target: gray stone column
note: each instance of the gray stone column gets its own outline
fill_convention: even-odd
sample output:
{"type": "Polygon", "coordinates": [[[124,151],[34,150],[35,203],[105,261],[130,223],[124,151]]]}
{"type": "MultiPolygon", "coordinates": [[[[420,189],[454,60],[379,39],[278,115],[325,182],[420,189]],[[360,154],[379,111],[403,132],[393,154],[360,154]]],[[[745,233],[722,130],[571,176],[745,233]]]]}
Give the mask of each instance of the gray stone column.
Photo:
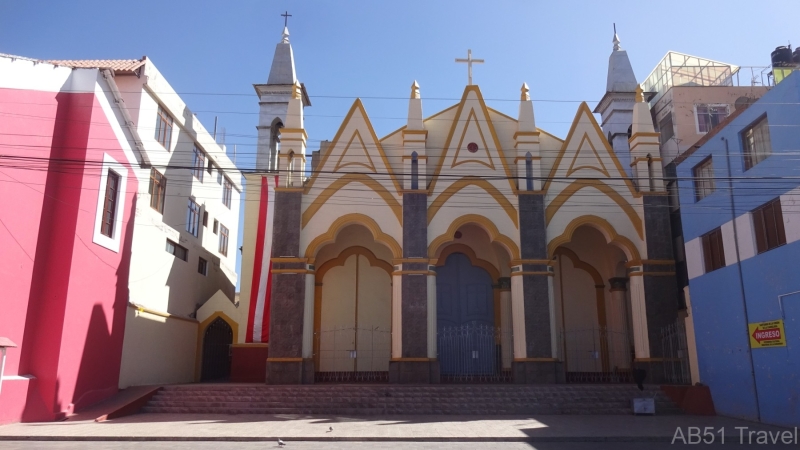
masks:
{"type": "Polygon", "coordinates": [[[648,371],[646,382],[660,382],[663,375],[662,361],[664,357],[660,337],[661,329],[676,322],[679,303],[674,257],[672,245],[672,238],[668,199],[667,195],[649,195],[645,193],[643,197],[645,234],[647,251],[647,259],[642,261],[640,266],[630,267],[629,272],[630,277],[641,276],[645,299],[647,334],[649,342],[649,358],[637,358],[636,363],[637,367],[648,371]]]}
{"type": "Polygon", "coordinates": [[[278,190],[275,195],[275,211],[280,211],[275,216],[273,225],[272,264],[273,268],[270,313],[269,354],[267,360],[267,384],[300,384],[304,382],[313,382],[313,362],[303,359],[304,310],[306,283],[306,263],[296,261],[299,257],[299,246],[302,192],[295,189],[289,190],[278,190]]]}
{"type": "Polygon", "coordinates": [[[550,277],[552,272],[547,251],[544,194],[527,192],[520,192],[519,200],[521,271],[522,289],[526,343],[525,341],[526,358],[516,357],[514,363],[514,382],[519,383],[554,383],[562,379],[560,373],[562,366],[553,356],[552,346],[553,319],[551,312],[550,277]]]}
{"type": "Polygon", "coordinates": [[[427,249],[427,193],[422,192],[407,192],[403,194],[403,257],[401,265],[401,294],[402,298],[401,313],[401,321],[402,357],[390,360],[390,382],[399,383],[423,383],[438,382],[438,363],[428,357],[428,284],[427,275],[429,271],[427,249]]]}

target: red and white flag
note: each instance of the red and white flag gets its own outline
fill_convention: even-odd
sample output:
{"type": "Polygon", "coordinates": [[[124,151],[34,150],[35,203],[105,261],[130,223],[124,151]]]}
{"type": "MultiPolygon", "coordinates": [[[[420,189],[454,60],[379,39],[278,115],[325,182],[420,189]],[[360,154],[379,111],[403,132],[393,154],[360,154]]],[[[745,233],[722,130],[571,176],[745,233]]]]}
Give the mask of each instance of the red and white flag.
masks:
{"type": "Polygon", "coordinates": [[[264,176],[261,180],[261,190],[253,273],[246,339],[246,343],[267,343],[269,339],[269,328],[272,272],[271,255],[274,215],[275,188],[278,184],[278,176],[264,176]]]}

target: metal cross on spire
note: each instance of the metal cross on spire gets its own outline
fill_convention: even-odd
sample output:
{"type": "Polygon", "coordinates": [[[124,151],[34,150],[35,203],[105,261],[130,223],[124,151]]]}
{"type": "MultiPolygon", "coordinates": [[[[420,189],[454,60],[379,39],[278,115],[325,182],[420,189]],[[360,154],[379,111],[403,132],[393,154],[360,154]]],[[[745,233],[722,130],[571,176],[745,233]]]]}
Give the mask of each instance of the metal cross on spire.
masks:
{"type": "Polygon", "coordinates": [[[282,18],[283,16],[285,20],[285,27],[289,26],[288,25],[288,17],[292,17],[292,15],[287,13],[289,12],[287,11],[283,14],[281,14],[282,18]]]}
{"type": "Polygon", "coordinates": [[[482,59],[473,59],[472,56],[471,49],[468,49],[468,55],[466,59],[458,58],[455,59],[455,62],[460,63],[466,63],[468,67],[468,85],[472,85],[472,64],[483,64],[485,61],[482,59]]]}

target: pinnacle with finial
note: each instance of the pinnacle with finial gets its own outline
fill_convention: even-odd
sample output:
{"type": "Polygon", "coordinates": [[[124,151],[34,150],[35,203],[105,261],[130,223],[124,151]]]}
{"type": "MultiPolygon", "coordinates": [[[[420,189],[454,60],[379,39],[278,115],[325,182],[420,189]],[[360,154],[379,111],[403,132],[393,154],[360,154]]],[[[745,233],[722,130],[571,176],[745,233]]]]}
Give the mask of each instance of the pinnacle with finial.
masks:
{"type": "Polygon", "coordinates": [[[419,99],[421,98],[420,94],[419,85],[416,80],[412,83],[411,88],[411,93],[410,98],[413,99],[419,99]]]}
{"type": "Polygon", "coordinates": [[[530,101],[530,97],[529,92],[530,90],[527,84],[527,83],[524,82],[521,88],[521,95],[520,100],[523,101],[530,101]]]}
{"type": "Polygon", "coordinates": [[[635,92],[635,102],[644,102],[643,90],[641,86],[637,84],[637,86],[635,92]]]}
{"type": "Polygon", "coordinates": [[[289,43],[289,32],[288,27],[284,27],[284,29],[282,35],[282,43],[289,43]]]}
{"type": "Polygon", "coordinates": [[[614,36],[612,41],[614,45],[613,48],[614,51],[617,51],[621,50],[620,43],[621,42],[619,38],[617,33],[615,23],[614,26],[614,36]]]}

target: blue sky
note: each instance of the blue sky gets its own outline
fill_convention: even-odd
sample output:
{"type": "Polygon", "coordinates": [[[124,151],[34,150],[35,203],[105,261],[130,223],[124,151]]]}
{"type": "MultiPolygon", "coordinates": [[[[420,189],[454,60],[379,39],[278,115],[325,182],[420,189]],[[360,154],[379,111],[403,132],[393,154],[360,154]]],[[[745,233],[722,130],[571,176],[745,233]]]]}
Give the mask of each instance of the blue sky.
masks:
{"type": "Polygon", "coordinates": [[[529,83],[539,127],[562,138],[568,130],[579,101],[587,101],[592,109],[604,93],[608,56],[612,49],[612,23],[616,22],[623,49],[627,50],[640,83],[669,49],[743,66],[768,66],[772,49],[793,40],[800,44],[796,18],[800,16],[800,2],[792,0],[739,1],[614,1],[406,0],[402,1],[232,0],[228,1],[174,0],[101,1],[0,0],[0,52],[42,59],[130,59],[148,55],[209,130],[216,115],[226,131],[228,148],[237,145],[237,164],[243,168],[253,167],[258,104],[252,84],[266,82],[275,45],[280,39],[285,9],[292,15],[289,26],[299,80],[306,84],[313,106],[306,109],[306,127],[309,137],[309,152],[318,148],[320,140],[331,139],[355,98],[361,96],[379,137],[403,125],[410,85],[415,78],[420,83],[425,115],[430,115],[458,101],[467,81],[466,66],[453,62],[471,47],[474,57],[487,60],[474,68],[474,79],[490,106],[515,117],[521,82],[529,83]]]}

